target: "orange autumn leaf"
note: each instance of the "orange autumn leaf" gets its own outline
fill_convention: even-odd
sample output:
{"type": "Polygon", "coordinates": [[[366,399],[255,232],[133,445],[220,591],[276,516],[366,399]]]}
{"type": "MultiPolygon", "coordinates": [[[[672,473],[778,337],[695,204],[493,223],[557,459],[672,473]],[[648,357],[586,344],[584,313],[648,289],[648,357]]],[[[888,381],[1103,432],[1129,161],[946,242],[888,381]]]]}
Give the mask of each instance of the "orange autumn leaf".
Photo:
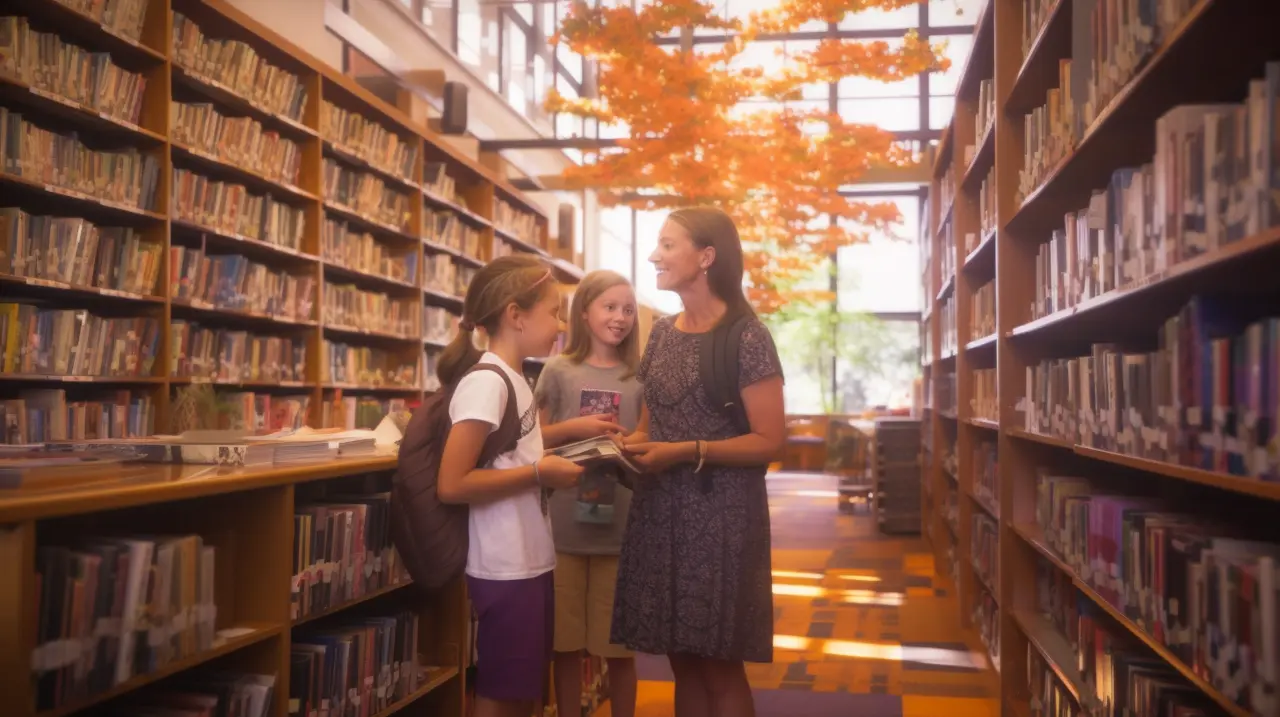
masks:
{"type": "Polygon", "coordinates": [[[568,186],[596,189],[603,205],[620,204],[651,210],[691,204],[716,205],[734,216],[745,244],[748,294],[758,310],[766,313],[791,302],[831,301],[830,292],[797,291],[839,248],[891,230],[901,219],[892,203],[868,203],[839,193],[874,168],[910,166],[919,159],[881,128],[851,123],[823,110],[800,110],[779,101],[800,99],[804,85],[857,77],[891,83],[948,65],[940,50],[909,31],[899,43],[827,39],[810,51],[790,54],[775,72],[743,65],[739,58],[748,42],[762,33],[789,32],[814,21],[838,22],[848,14],[869,10],[890,11],[916,4],[922,0],[786,0],[743,21],[722,19],[713,3],[696,0],[653,1],[634,9],[626,5],[597,7],[575,0],[555,39],[598,64],[598,97],[570,99],[552,91],[545,104],[549,110],[627,126],[631,135],[615,147],[589,152],[583,164],[564,171],[568,186]],[[680,36],[681,32],[708,31],[731,36],[731,41],[686,52],[677,45],[656,43],[654,38],[680,36]],[[750,109],[749,99],[765,100],[761,109],[750,109]]]}

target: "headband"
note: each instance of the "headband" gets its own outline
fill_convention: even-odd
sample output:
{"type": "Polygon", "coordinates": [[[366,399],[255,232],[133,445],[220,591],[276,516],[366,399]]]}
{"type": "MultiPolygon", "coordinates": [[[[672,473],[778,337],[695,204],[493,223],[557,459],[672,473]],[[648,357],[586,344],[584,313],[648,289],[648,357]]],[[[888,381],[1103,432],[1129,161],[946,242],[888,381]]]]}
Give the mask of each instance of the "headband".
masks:
{"type": "MultiPolygon", "coordinates": [[[[459,329],[465,332],[470,332],[474,331],[477,325],[477,321],[470,320],[463,316],[459,324],[459,329]]],[[[553,276],[553,272],[549,269],[541,277],[530,285],[524,292],[531,291],[544,283],[553,276]]],[[[481,324],[488,315],[480,317],[481,324]]]]}

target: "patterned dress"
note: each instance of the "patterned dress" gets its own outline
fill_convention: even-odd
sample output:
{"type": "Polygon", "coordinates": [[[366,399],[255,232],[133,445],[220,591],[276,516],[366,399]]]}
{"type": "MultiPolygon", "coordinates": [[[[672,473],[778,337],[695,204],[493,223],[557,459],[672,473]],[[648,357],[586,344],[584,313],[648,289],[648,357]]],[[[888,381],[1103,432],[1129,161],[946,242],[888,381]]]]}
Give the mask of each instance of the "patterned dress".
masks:
{"type": "MultiPolygon", "coordinates": [[[[771,663],[773,623],[770,522],[765,481],[766,467],[703,467],[709,482],[694,475],[694,465],[683,464],[637,480],[621,554],[610,641],[649,654],[688,654],[721,659],[771,663]]],[[[655,323],[638,372],[650,416],[650,439],[656,441],[720,440],[738,435],[729,417],[710,407],[700,376],[700,335],[683,333],[668,316],[655,323]]],[[[764,325],[752,318],[743,333],[740,354],[740,387],[782,374],[772,337],[764,325]]]]}

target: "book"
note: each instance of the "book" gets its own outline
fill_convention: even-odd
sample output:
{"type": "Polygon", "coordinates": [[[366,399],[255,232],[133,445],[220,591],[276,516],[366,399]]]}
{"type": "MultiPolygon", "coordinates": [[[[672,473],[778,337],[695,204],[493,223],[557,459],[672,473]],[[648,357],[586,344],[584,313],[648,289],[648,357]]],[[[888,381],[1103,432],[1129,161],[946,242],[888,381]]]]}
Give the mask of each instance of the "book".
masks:
{"type": "Polygon", "coordinates": [[[556,455],[583,466],[588,469],[603,466],[616,466],[621,467],[633,473],[640,473],[641,469],[622,453],[612,439],[606,436],[600,436],[547,450],[544,455],[556,455]]]}

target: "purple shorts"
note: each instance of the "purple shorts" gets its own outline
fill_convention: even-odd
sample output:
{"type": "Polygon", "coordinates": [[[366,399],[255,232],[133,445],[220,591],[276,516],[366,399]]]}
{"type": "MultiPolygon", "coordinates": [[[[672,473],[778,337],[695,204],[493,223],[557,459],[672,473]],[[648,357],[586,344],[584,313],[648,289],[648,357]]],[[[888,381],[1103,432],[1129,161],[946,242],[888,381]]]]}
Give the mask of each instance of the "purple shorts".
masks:
{"type": "Polygon", "coordinates": [[[471,601],[478,620],[476,643],[477,660],[476,695],[499,701],[540,701],[543,697],[552,657],[554,630],[554,580],[552,571],[532,578],[504,581],[482,579],[466,576],[471,601]]]}

